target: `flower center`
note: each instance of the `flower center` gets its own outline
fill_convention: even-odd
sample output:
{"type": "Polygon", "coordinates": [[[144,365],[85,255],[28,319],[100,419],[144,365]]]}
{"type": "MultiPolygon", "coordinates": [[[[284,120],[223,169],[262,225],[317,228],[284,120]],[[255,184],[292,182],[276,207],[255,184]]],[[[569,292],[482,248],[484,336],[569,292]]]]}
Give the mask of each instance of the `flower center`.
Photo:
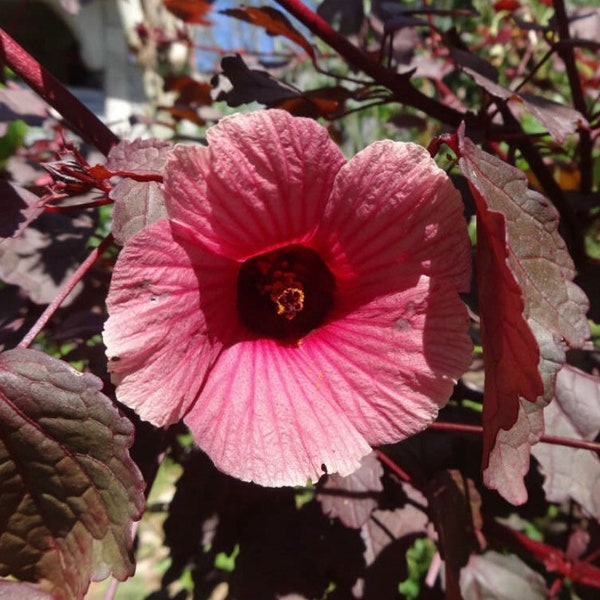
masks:
{"type": "Polygon", "coordinates": [[[238,291],[237,304],[239,313],[244,324],[253,332],[277,339],[299,340],[322,323],[332,306],[335,283],[334,277],[320,257],[315,251],[300,245],[292,245],[248,259],[242,264],[238,278],[238,291]]]}

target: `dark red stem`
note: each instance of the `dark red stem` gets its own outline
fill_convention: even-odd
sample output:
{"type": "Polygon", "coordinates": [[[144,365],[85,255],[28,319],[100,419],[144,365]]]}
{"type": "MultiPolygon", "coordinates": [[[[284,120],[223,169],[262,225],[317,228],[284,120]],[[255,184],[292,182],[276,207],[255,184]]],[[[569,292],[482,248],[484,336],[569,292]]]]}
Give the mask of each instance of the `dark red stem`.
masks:
{"type": "Polygon", "coordinates": [[[0,64],[6,64],[32,89],[50,105],[60,113],[65,121],[82,139],[96,147],[100,152],[107,155],[111,147],[119,142],[119,138],[91,111],[84,105],[70,92],[34,58],[3,30],[0,28],[0,64]]]}
{"type": "Polygon", "coordinates": [[[430,116],[448,125],[456,127],[468,116],[422,93],[411,85],[408,76],[402,75],[385,67],[372,59],[335,30],[323,19],[299,0],[274,0],[282,7],[302,23],[314,34],[334,49],[352,65],[358,68],[371,77],[378,83],[388,88],[398,102],[418,109],[430,116]]]}
{"type": "MultiPolygon", "coordinates": [[[[580,440],[546,435],[542,435],[540,439],[540,443],[544,443],[580,449],[589,450],[593,452],[600,453],[600,443],[586,440],[580,440]]],[[[437,421],[429,426],[428,430],[461,433],[469,433],[479,435],[483,435],[483,427],[479,425],[470,425],[458,423],[444,422],[437,421]]]]}

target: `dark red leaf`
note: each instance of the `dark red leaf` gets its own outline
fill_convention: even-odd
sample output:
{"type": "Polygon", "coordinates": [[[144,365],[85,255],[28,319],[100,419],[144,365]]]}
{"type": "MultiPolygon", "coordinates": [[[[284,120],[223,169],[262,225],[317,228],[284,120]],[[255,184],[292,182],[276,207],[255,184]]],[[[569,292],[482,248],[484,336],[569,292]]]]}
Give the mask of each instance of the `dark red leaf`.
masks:
{"type": "Polygon", "coordinates": [[[537,118],[540,123],[545,127],[553,138],[560,143],[564,141],[566,136],[575,133],[579,127],[587,127],[588,123],[580,112],[568,106],[563,105],[532,94],[524,93],[517,93],[494,82],[484,75],[464,65],[463,70],[473,78],[475,82],[493,96],[508,101],[518,102],[523,108],[537,118]]]}
{"type": "Polygon", "coordinates": [[[211,21],[206,18],[206,14],[212,9],[212,2],[204,0],[163,0],[164,7],[178,18],[189,24],[204,25],[210,25],[211,21]]]}
{"type": "Polygon", "coordinates": [[[44,211],[44,205],[39,197],[25,189],[3,180],[0,180],[0,244],[3,238],[16,237],[35,219],[44,211]]]}
{"type": "Polygon", "coordinates": [[[122,581],[134,571],[131,555],[133,521],[139,519],[143,506],[143,479],[128,453],[133,433],[132,425],[100,391],[103,383],[93,375],[77,372],[67,364],[37,351],[20,349],[0,353],[0,461],[4,467],[0,470],[0,576],[12,575],[24,581],[37,582],[57,598],[71,599],[82,598],[91,580],[103,579],[111,574],[122,581]]]}
{"type": "Polygon", "coordinates": [[[517,0],[499,0],[494,2],[492,6],[495,11],[507,11],[511,12],[521,7],[521,3],[517,0]]]}
{"type": "Polygon", "coordinates": [[[405,506],[394,510],[377,510],[372,513],[370,518],[361,529],[361,535],[365,544],[365,559],[367,566],[372,564],[386,547],[398,539],[408,535],[425,533],[429,520],[425,512],[410,503],[405,506]]]}
{"type": "Polygon", "coordinates": [[[175,104],[179,106],[189,107],[208,106],[212,104],[212,99],[211,94],[212,86],[207,82],[202,82],[186,75],[176,76],[170,75],[165,78],[164,87],[165,91],[177,92],[177,98],[175,104]]]}
{"type": "MultiPolygon", "coordinates": [[[[6,239],[0,246],[0,278],[5,282],[19,286],[34,303],[47,304],[54,299],[58,291],[88,254],[87,243],[95,228],[95,213],[88,210],[66,216],[64,214],[44,212],[24,230],[20,237],[6,239]]],[[[81,285],[77,285],[74,291],[67,298],[65,305],[69,304],[81,289],[81,285]]]]}
{"type": "Polygon", "coordinates": [[[530,444],[544,432],[541,408],[553,397],[556,372],[564,362],[566,347],[580,347],[589,334],[586,314],[588,304],[584,294],[572,282],[574,275],[573,263],[558,232],[558,213],[543,196],[528,189],[524,173],[480,149],[465,136],[462,127],[458,134],[459,165],[469,183],[477,208],[477,261],[481,325],[485,364],[485,382],[483,415],[484,435],[483,467],[485,484],[497,490],[512,503],[523,503],[528,496],[522,480],[528,469],[530,444]]]}
{"type": "Polygon", "coordinates": [[[220,11],[221,13],[264,28],[271,35],[281,35],[303,48],[315,63],[316,58],[314,50],[310,43],[296,30],[288,19],[283,13],[276,9],[271,7],[244,7],[240,8],[228,9],[220,11]]]}
{"type": "Polygon", "coordinates": [[[328,475],[324,481],[318,488],[317,497],[325,514],[331,517],[337,517],[345,526],[353,528],[360,528],[366,523],[372,512],[378,505],[378,495],[383,489],[381,478],[383,474],[383,469],[374,452],[364,457],[361,461],[361,467],[349,476],[342,477],[337,474],[328,475]]]}

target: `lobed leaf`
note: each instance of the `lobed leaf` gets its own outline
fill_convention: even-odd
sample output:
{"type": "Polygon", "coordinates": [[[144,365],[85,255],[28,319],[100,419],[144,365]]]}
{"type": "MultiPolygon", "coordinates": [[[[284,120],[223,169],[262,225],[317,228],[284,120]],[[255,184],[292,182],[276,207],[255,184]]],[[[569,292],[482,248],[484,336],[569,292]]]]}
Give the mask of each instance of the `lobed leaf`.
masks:
{"type": "MultiPolygon", "coordinates": [[[[126,177],[115,185],[108,196],[115,201],[113,214],[112,231],[116,241],[122,244],[134,234],[154,222],[167,216],[162,188],[158,181],[139,181],[126,177]]],[[[171,144],[167,142],[154,139],[139,139],[132,142],[122,141],[110,150],[105,168],[114,173],[124,173],[143,176],[162,176],[171,144]]]]}
{"type": "Polygon", "coordinates": [[[500,85],[474,69],[465,66],[461,68],[482,88],[492,96],[507,101],[519,102],[523,108],[533,115],[547,129],[549,134],[559,143],[563,143],[567,135],[574,134],[579,127],[589,127],[588,123],[580,112],[572,108],[529,93],[518,93],[500,85]]]}
{"type": "Polygon", "coordinates": [[[42,589],[61,599],[83,598],[91,580],[103,579],[111,574],[122,581],[134,571],[131,555],[133,522],[140,517],[143,507],[143,480],[127,451],[132,441],[133,427],[100,391],[102,381],[90,374],[77,372],[67,364],[35,350],[16,349],[0,354],[0,576],[11,575],[21,580],[40,583],[42,589]]]}
{"type": "MultiPolygon", "coordinates": [[[[576,501],[593,517],[600,520],[600,458],[593,451],[546,444],[537,444],[532,449],[532,453],[540,464],[541,470],[545,477],[544,485],[547,501],[561,503],[571,498],[576,501]]],[[[555,399],[544,410],[544,415],[546,434],[577,440],[594,440],[600,431],[600,379],[566,365],[557,373],[555,399]]]]}
{"type": "Polygon", "coordinates": [[[0,243],[2,243],[3,238],[16,237],[33,221],[44,211],[44,204],[38,196],[21,187],[0,179],[0,243]]]}
{"type": "Polygon", "coordinates": [[[281,35],[303,48],[314,63],[316,60],[315,52],[312,46],[305,37],[296,30],[284,13],[274,8],[265,6],[261,7],[245,7],[220,10],[221,13],[264,28],[269,35],[281,35]]]}
{"type": "Polygon", "coordinates": [[[345,526],[353,528],[360,528],[367,522],[371,514],[378,505],[378,496],[383,490],[381,479],[383,475],[383,468],[376,455],[372,452],[361,459],[361,466],[353,473],[345,477],[335,473],[327,476],[319,486],[317,498],[321,505],[323,512],[330,517],[337,517],[345,526]]]}
{"type": "MultiPolygon", "coordinates": [[[[59,290],[87,256],[86,245],[95,228],[95,211],[87,210],[68,215],[44,212],[26,228],[18,238],[7,238],[0,246],[0,278],[7,283],[18,285],[34,303],[49,304],[56,296],[59,290]]],[[[69,304],[81,290],[82,286],[78,284],[62,306],[69,304]]]]}
{"type": "Polygon", "coordinates": [[[465,136],[462,127],[458,134],[459,165],[467,179],[475,200],[477,213],[477,268],[482,339],[485,361],[485,381],[483,414],[484,440],[483,458],[484,480],[487,486],[497,490],[510,502],[523,503],[528,496],[522,480],[529,467],[530,444],[538,440],[543,431],[542,408],[553,396],[556,371],[565,362],[565,348],[582,346],[589,332],[585,315],[588,304],[584,293],[571,282],[575,274],[572,261],[558,232],[558,213],[543,196],[528,189],[524,173],[480,149],[465,136]]]}

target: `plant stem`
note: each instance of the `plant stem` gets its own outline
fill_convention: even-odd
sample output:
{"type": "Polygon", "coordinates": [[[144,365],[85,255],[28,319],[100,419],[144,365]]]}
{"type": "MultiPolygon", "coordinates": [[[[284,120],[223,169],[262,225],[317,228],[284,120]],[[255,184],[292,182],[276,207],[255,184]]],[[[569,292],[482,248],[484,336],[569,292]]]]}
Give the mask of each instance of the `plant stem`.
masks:
{"type": "MultiPolygon", "coordinates": [[[[579,449],[589,450],[593,452],[600,453],[600,443],[586,440],[582,440],[546,435],[542,435],[538,443],[543,443],[557,445],[579,449]]],[[[428,430],[437,431],[461,433],[468,433],[478,435],[483,435],[483,427],[479,425],[472,425],[457,423],[436,421],[429,426],[428,430]]]]}
{"type": "Polygon", "coordinates": [[[385,67],[372,59],[335,30],[323,19],[299,0],[274,0],[281,6],[302,23],[312,32],[335,50],[352,65],[358,68],[391,91],[398,102],[418,109],[430,116],[448,125],[456,127],[469,116],[430,97],[417,90],[409,81],[409,75],[399,74],[385,67]]]}
{"type": "Polygon", "coordinates": [[[17,347],[20,348],[25,348],[29,347],[36,337],[47,323],[60,306],[65,299],[91,267],[97,259],[114,240],[112,234],[108,234],[102,241],[90,254],[86,259],[73,274],[60,291],[56,297],[47,307],[30,330],[17,347]]]}
{"type": "Polygon", "coordinates": [[[111,147],[119,142],[119,138],[90,110],[83,104],[69,91],[34,58],[3,30],[0,28],[0,63],[5,63],[30,87],[51,106],[59,112],[65,121],[82,139],[96,147],[100,152],[107,155],[111,147]]]}
{"type": "MultiPolygon", "coordinates": [[[[580,112],[584,118],[588,119],[589,117],[572,45],[568,44],[558,44],[557,49],[558,53],[565,65],[574,108],[580,112]]],[[[589,129],[583,127],[579,128],[579,146],[581,182],[580,187],[582,193],[590,193],[592,185],[592,151],[593,147],[589,129]]],[[[560,38],[561,42],[567,42],[571,39],[569,29],[569,19],[567,15],[564,0],[553,0],[558,33],[560,38]]]]}

